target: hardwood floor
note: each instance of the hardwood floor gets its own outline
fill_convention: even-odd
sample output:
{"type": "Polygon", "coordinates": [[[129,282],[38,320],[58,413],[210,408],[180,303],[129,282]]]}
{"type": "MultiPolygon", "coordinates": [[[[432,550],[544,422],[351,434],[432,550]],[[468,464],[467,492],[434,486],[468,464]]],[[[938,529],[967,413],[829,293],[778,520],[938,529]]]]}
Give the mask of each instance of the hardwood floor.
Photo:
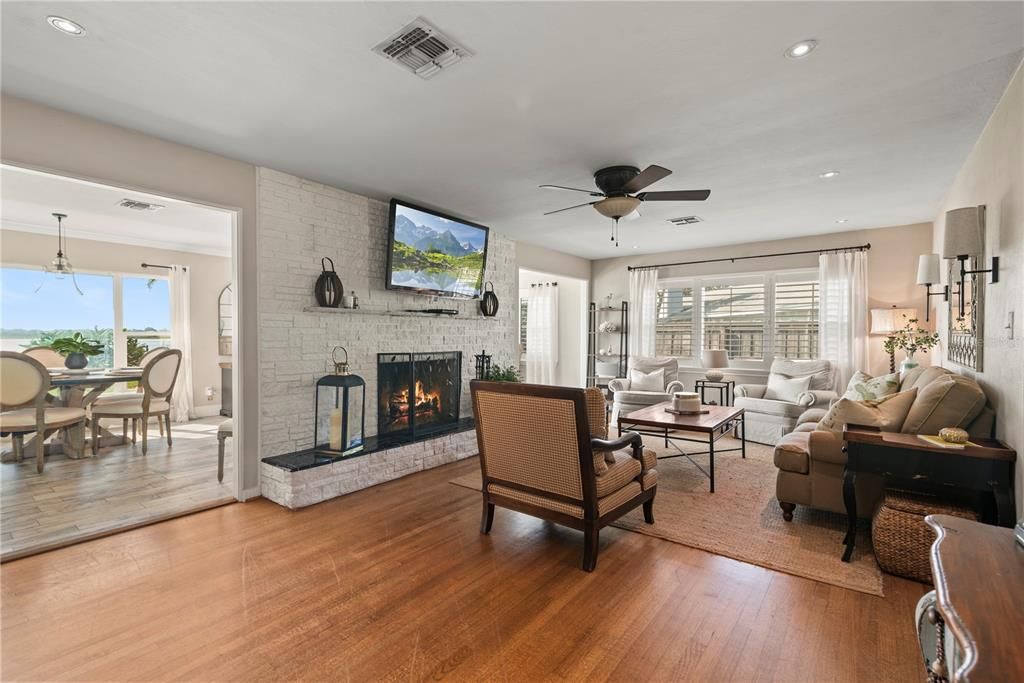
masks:
{"type": "Polygon", "coordinates": [[[613,528],[603,530],[597,571],[580,572],[581,534],[499,508],[490,537],[479,535],[480,494],[446,483],[478,466],[475,459],[421,473],[292,513],[263,499],[220,508],[0,565],[2,620],[0,659],[3,680],[447,680],[788,681],[922,681],[912,620],[914,605],[924,587],[888,576],[883,599],[759,568],[658,539],[613,528]]]}
{"type": "MultiPolygon", "coordinates": [[[[144,523],[232,497],[233,465],[231,457],[226,457],[224,483],[217,482],[217,427],[225,418],[216,417],[172,425],[172,448],[160,438],[155,422],[151,425],[148,455],[141,456],[141,444],[103,448],[96,458],[72,459],[61,456],[47,456],[45,470],[38,474],[33,461],[0,463],[0,556],[7,560],[38,548],[66,544],[74,539],[102,534],[112,529],[144,523]]],[[[111,422],[111,429],[119,434],[121,425],[111,422]]]]}

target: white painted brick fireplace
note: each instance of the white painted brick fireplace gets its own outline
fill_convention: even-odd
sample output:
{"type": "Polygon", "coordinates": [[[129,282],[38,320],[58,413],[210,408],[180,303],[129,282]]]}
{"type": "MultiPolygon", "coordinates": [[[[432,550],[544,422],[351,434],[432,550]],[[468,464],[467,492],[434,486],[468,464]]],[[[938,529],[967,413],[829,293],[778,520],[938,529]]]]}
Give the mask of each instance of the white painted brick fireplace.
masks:
{"type": "MultiPolygon", "coordinates": [[[[332,347],[339,345],[347,348],[352,372],[365,378],[367,401],[366,432],[369,437],[377,432],[375,408],[377,353],[386,352],[463,351],[461,416],[471,416],[469,383],[474,371],[474,355],[486,350],[498,364],[514,363],[517,338],[515,243],[490,230],[485,280],[491,281],[502,306],[494,320],[481,317],[477,301],[440,299],[385,290],[388,203],[263,168],[259,169],[259,279],[261,458],[312,447],[314,382],[328,372],[332,347]],[[346,291],[356,291],[363,314],[304,310],[317,306],[312,291],[324,255],[333,259],[346,291]],[[393,316],[387,312],[439,307],[459,309],[454,318],[393,316]]],[[[291,473],[261,462],[261,489],[264,496],[290,507],[299,507],[472,455],[476,452],[473,430],[384,451],[313,469],[291,473]]]]}

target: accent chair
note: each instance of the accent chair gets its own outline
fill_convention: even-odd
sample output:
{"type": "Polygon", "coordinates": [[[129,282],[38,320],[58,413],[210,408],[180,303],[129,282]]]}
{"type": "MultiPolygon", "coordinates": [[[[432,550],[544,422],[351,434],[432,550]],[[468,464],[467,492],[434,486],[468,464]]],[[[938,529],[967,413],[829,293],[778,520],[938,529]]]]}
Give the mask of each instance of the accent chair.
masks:
{"type": "Polygon", "coordinates": [[[627,371],[627,378],[617,378],[609,381],[608,388],[613,395],[611,423],[616,424],[620,414],[627,415],[631,412],[652,405],[671,400],[673,392],[685,391],[684,385],[678,378],[678,360],[673,357],[649,357],[635,356],[629,358],[628,365],[629,372],[635,370],[647,374],[654,372],[661,368],[664,372],[663,385],[659,391],[636,387],[630,379],[627,371]]]}
{"type": "Polygon", "coordinates": [[[828,360],[797,360],[775,359],[770,369],[768,384],[740,384],[735,387],[734,405],[745,410],[745,431],[747,440],[773,446],[786,434],[794,430],[801,415],[810,408],[827,408],[838,396],[834,390],[835,378],[835,369],[828,360]],[[786,380],[809,378],[808,388],[789,400],[767,397],[772,395],[768,388],[774,377],[786,380]]]}
{"type": "Polygon", "coordinates": [[[613,440],[606,439],[605,404],[601,390],[473,380],[471,389],[482,475],[482,507],[481,534],[491,532],[495,505],[584,531],[583,571],[593,571],[597,564],[599,529],[642,504],[646,523],[652,524],[657,481],[655,453],[644,449],[640,435],[631,431],[613,440]]]}

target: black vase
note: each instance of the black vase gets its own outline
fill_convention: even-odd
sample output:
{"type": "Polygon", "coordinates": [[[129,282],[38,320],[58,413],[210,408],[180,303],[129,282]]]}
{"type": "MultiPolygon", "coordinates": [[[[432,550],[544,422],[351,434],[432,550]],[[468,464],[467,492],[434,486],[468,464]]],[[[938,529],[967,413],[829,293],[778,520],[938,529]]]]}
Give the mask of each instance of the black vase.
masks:
{"type": "Polygon", "coordinates": [[[333,260],[325,256],[322,260],[322,272],[317,279],[315,284],[314,291],[315,297],[317,302],[320,307],[325,307],[336,308],[340,306],[344,292],[343,284],[335,271],[333,260]],[[325,262],[330,262],[331,266],[330,270],[327,269],[325,262]]]}
{"type": "Polygon", "coordinates": [[[484,290],[480,304],[480,309],[484,316],[489,317],[495,316],[499,307],[499,302],[493,290],[493,284],[487,281],[484,286],[484,290]]]}

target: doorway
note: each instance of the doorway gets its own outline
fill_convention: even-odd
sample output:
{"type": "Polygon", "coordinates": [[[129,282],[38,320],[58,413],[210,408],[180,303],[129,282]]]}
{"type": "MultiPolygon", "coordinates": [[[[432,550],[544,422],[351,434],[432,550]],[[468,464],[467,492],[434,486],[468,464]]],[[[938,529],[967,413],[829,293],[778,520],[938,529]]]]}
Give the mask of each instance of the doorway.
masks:
{"type": "Polygon", "coordinates": [[[586,280],[525,269],[519,269],[519,331],[520,375],[525,381],[528,376],[527,353],[529,340],[527,336],[529,316],[530,287],[554,287],[557,291],[557,351],[552,383],[562,386],[584,387],[586,383],[587,315],[590,283],[586,280]]]}

